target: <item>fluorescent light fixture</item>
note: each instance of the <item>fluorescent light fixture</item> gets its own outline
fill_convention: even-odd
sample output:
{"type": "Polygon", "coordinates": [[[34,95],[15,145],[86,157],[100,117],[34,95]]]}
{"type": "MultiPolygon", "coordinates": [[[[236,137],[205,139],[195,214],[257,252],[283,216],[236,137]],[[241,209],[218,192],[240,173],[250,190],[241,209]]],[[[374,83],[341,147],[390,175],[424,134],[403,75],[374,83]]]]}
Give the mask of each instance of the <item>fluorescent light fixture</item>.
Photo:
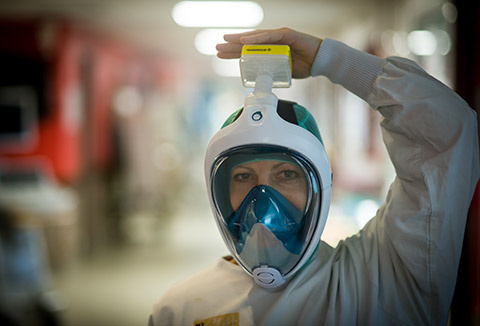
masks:
{"type": "Polygon", "coordinates": [[[408,45],[412,53],[413,53],[419,56],[428,56],[434,54],[437,48],[437,40],[435,35],[431,31],[425,30],[417,30],[409,33],[408,38],[408,45]]]}
{"type": "Polygon", "coordinates": [[[217,53],[216,46],[217,44],[225,42],[223,38],[224,34],[229,34],[240,33],[250,31],[246,29],[204,29],[197,34],[195,38],[195,46],[198,51],[203,54],[208,55],[214,55],[217,53]]]}
{"type": "Polygon", "coordinates": [[[172,8],[172,17],[177,24],[184,27],[255,27],[263,21],[263,10],[261,6],[255,2],[251,1],[180,1],[172,8]]]}

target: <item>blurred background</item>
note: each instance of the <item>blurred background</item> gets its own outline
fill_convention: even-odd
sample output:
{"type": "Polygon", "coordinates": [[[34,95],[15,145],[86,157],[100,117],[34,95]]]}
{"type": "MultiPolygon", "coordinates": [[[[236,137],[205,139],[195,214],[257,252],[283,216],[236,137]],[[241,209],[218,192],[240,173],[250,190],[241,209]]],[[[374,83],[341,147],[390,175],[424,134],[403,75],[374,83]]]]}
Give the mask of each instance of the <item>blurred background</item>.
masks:
{"type": "MultiPolygon", "coordinates": [[[[462,95],[472,107],[478,107],[480,99],[479,5],[473,2],[436,0],[315,0],[243,2],[245,9],[237,1],[215,2],[212,8],[198,2],[190,3],[171,0],[5,0],[0,3],[0,325],[145,325],[154,303],[169,287],[227,254],[212,217],[204,184],[203,157],[207,143],[230,113],[242,106],[245,97],[251,90],[242,88],[237,60],[225,61],[216,58],[214,47],[224,33],[259,28],[288,27],[319,36],[337,39],[359,49],[381,56],[399,55],[415,60],[429,72],[462,95]]],[[[394,175],[382,142],[378,125],[380,117],[355,96],[322,78],[294,80],[291,88],[275,91],[279,98],[295,101],[307,107],[316,117],[330,157],[334,174],[333,201],[323,240],[334,246],[342,239],[355,233],[375,214],[394,175]]],[[[469,225],[457,296],[462,297],[451,324],[480,322],[478,240],[475,234],[479,231],[477,195],[469,225]]]]}

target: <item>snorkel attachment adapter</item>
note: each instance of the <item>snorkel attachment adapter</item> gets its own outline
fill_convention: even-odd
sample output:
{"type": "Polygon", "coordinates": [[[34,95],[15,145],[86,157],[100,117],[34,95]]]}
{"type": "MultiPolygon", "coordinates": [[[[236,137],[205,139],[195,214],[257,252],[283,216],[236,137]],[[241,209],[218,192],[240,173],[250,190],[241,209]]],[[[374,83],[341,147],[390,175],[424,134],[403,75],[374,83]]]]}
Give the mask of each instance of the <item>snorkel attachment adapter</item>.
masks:
{"type": "Polygon", "coordinates": [[[292,65],[290,49],[288,45],[243,45],[240,61],[241,76],[244,87],[248,88],[252,88],[256,87],[258,78],[262,76],[269,75],[271,79],[270,92],[272,87],[275,88],[287,88],[291,86],[292,65]]]}
{"type": "Polygon", "coordinates": [[[244,87],[249,88],[255,87],[253,92],[246,97],[244,109],[249,110],[258,106],[265,106],[272,110],[276,110],[278,99],[272,91],[272,87],[279,88],[288,88],[291,84],[292,66],[290,50],[289,46],[285,45],[243,45],[240,61],[240,66],[241,76],[244,87]]]}

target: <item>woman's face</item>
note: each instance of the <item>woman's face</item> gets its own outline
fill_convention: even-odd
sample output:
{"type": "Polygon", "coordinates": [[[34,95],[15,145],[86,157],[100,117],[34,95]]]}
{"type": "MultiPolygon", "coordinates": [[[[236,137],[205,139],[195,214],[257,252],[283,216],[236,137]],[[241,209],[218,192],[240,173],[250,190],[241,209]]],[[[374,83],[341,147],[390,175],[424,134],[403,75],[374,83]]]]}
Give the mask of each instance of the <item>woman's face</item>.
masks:
{"type": "Polygon", "coordinates": [[[305,207],[307,199],[307,182],[302,168],[296,164],[279,161],[268,160],[245,163],[237,166],[232,171],[230,177],[230,196],[232,208],[236,211],[252,188],[258,185],[264,185],[272,187],[279,192],[292,204],[299,210],[303,211],[305,207]]]}

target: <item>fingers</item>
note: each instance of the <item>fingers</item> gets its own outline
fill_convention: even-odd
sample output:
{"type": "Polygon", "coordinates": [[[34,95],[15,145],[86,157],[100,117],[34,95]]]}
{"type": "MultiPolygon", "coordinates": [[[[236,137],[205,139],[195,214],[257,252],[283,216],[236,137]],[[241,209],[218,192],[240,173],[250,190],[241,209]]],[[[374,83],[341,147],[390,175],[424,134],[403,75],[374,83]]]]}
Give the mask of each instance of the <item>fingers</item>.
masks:
{"type": "Polygon", "coordinates": [[[275,30],[257,31],[258,32],[240,36],[240,42],[243,44],[275,44],[280,43],[290,45],[286,40],[287,31],[284,29],[275,30]]]}
{"type": "Polygon", "coordinates": [[[222,59],[233,59],[240,58],[241,54],[241,52],[218,52],[216,56],[222,59]]]}
{"type": "Polygon", "coordinates": [[[281,29],[273,30],[260,30],[262,29],[247,32],[234,34],[225,34],[224,39],[228,43],[217,44],[216,48],[218,52],[217,55],[220,58],[226,59],[239,58],[241,53],[242,47],[245,44],[275,44],[279,43],[286,44],[290,44],[285,42],[286,36],[291,31],[285,27],[281,29]]]}
{"type": "Polygon", "coordinates": [[[224,43],[220,44],[217,44],[216,47],[217,51],[222,52],[236,52],[241,51],[243,46],[242,44],[228,43],[224,43]]]}
{"type": "Polygon", "coordinates": [[[287,28],[280,28],[282,29],[270,30],[261,30],[261,29],[248,32],[241,33],[235,34],[225,34],[223,39],[229,43],[242,44],[255,44],[266,43],[275,44],[280,43],[287,44],[289,34],[291,34],[291,30],[287,28]]]}
{"type": "Polygon", "coordinates": [[[229,43],[217,44],[216,48],[218,52],[217,57],[224,59],[229,59],[240,58],[242,49],[244,43],[240,41],[244,37],[249,35],[253,35],[259,31],[253,31],[249,32],[234,34],[225,34],[223,39],[229,43]]]}
{"type": "Polygon", "coordinates": [[[240,56],[243,45],[242,44],[230,43],[225,43],[221,44],[217,44],[216,48],[218,52],[217,55],[219,58],[226,59],[239,58],[240,56]]]}
{"type": "Polygon", "coordinates": [[[246,43],[241,42],[241,38],[245,37],[250,36],[264,32],[263,30],[256,30],[252,31],[240,33],[232,34],[225,34],[224,36],[224,40],[230,43],[244,44],[246,43]]]}

